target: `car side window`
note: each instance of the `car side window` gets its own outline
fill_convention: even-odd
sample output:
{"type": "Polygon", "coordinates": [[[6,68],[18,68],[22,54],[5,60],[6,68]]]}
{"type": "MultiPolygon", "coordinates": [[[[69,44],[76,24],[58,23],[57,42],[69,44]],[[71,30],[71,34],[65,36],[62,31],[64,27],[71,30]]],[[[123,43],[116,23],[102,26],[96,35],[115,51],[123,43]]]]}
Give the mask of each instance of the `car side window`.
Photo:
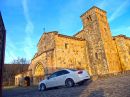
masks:
{"type": "Polygon", "coordinates": [[[53,73],[53,74],[49,76],[49,80],[51,78],[57,77],[57,72],[53,73]]]}
{"type": "Polygon", "coordinates": [[[49,79],[52,78],[63,75],[70,73],[66,70],[62,70],[57,72],[56,72],[49,76],[49,79]]]}
{"type": "Polygon", "coordinates": [[[70,73],[66,70],[62,70],[58,72],[57,71],[57,76],[59,76],[64,75],[70,73]]]}
{"type": "Polygon", "coordinates": [[[69,72],[70,71],[64,70],[62,70],[62,74],[68,74],[69,72]]]}

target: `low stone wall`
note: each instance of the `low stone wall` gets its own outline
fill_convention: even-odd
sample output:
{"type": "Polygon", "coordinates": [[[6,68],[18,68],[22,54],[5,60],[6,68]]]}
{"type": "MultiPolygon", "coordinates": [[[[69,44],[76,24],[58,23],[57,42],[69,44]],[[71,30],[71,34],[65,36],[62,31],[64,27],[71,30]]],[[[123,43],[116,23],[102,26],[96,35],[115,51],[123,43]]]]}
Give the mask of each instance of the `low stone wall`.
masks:
{"type": "Polygon", "coordinates": [[[14,80],[9,80],[11,81],[3,81],[2,85],[5,86],[11,86],[15,85],[14,80]]]}
{"type": "Polygon", "coordinates": [[[102,75],[96,75],[91,77],[92,81],[94,81],[98,79],[106,78],[110,77],[123,76],[121,75],[125,76],[123,75],[129,75],[130,74],[130,70],[128,70],[126,71],[113,73],[102,75]]]}

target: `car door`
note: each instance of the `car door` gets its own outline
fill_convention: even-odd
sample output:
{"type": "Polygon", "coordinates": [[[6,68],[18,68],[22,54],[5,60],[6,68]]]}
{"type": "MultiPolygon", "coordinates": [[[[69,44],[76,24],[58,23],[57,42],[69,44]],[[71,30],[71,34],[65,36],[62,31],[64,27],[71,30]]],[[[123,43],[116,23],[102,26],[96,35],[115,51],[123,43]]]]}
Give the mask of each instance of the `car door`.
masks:
{"type": "Polygon", "coordinates": [[[66,70],[62,70],[57,73],[57,78],[56,76],[57,83],[56,81],[57,86],[61,86],[65,84],[65,79],[66,81],[67,75],[70,73],[66,70]]]}
{"type": "Polygon", "coordinates": [[[52,78],[54,79],[54,83],[53,87],[60,86],[62,82],[63,78],[62,77],[63,74],[62,71],[57,71],[56,73],[56,77],[52,78]]]}
{"type": "Polygon", "coordinates": [[[58,71],[54,73],[48,77],[46,85],[48,86],[46,87],[52,87],[61,86],[65,84],[65,80],[67,75],[69,72],[65,70],[60,70],[62,71],[58,71]]]}
{"type": "Polygon", "coordinates": [[[59,86],[63,84],[61,84],[63,79],[62,76],[62,71],[58,71],[57,73],[57,77],[55,79],[56,83],[55,81],[56,86],[59,86]]]}
{"type": "Polygon", "coordinates": [[[54,73],[47,78],[46,85],[48,87],[55,87],[57,83],[56,81],[57,73],[56,71],[55,73],[54,73]]]}

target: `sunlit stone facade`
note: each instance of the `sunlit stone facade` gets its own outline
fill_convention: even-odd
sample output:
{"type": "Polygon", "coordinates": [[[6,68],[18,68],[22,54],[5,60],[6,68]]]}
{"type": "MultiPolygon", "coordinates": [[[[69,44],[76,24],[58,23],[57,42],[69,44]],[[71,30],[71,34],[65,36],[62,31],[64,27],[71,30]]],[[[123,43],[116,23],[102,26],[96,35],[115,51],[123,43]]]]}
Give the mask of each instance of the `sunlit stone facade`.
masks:
{"type": "Polygon", "coordinates": [[[127,37],[122,35],[112,37],[109,25],[106,14],[106,11],[103,10],[94,6],[94,7],[91,8],[81,16],[81,17],[83,24],[83,29],[74,35],[73,36],[69,36],[60,34],[56,31],[48,32],[43,33],[43,34],[40,39],[37,46],[38,50],[35,55],[30,64],[29,69],[32,73],[33,81],[34,84],[38,83],[41,79],[43,79],[45,75],[49,74],[57,70],[64,68],[69,68],[84,69],[88,71],[91,76],[96,75],[102,75],[112,73],[122,72],[128,70],[130,70],[130,38],[127,37]]]}

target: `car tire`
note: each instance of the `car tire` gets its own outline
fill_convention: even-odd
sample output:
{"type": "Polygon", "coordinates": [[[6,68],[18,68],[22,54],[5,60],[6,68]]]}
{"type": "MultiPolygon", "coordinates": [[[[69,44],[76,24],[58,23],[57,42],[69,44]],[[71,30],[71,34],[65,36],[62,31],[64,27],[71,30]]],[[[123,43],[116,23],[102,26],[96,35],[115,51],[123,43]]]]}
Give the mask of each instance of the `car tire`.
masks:
{"type": "Polygon", "coordinates": [[[40,86],[40,91],[45,91],[46,89],[46,87],[44,83],[41,83],[40,86]]]}
{"type": "Polygon", "coordinates": [[[73,80],[69,78],[70,79],[66,79],[65,84],[66,87],[73,87],[75,84],[73,80]]]}

